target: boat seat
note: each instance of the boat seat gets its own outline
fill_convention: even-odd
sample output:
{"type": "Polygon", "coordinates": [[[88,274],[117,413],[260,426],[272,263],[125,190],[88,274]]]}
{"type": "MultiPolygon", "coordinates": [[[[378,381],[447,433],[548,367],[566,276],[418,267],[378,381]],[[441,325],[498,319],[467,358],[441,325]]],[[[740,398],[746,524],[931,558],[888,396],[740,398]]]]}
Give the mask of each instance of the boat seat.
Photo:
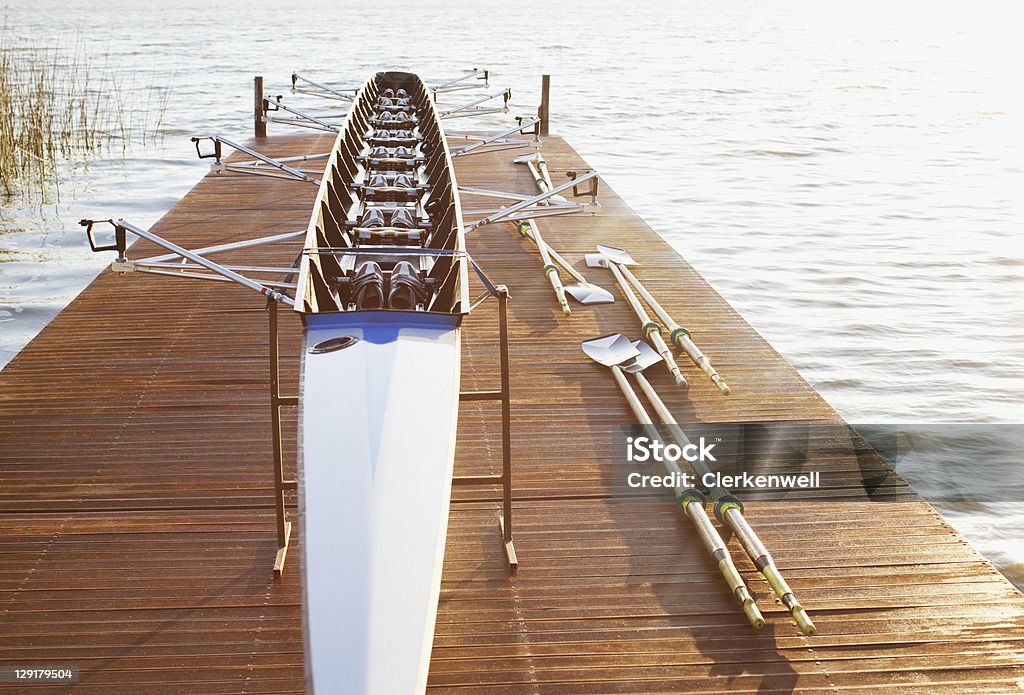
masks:
{"type": "Polygon", "coordinates": [[[372,119],[373,124],[380,128],[399,129],[407,129],[415,126],[417,122],[416,117],[405,112],[384,112],[372,119]]]}
{"type": "Polygon", "coordinates": [[[361,186],[364,188],[417,188],[419,187],[413,175],[407,173],[375,172],[370,174],[367,181],[361,186]]]}
{"type": "Polygon", "coordinates": [[[395,147],[403,146],[408,147],[413,147],[419,142],[419,138],[414,135],[408,130],[397,130],[393,131],[385,129],[378,129],[367,139],[369,144],[374,147],[378,146],[395,147]]]}
{"type": "Polygon", "coordinates": [[[352,230],[359,242],[374,242],[384,244],[407,245],[420,246],[425,234],[425,230],[390,227],[382,227],[366,228],[358,227],[352,230]]]}

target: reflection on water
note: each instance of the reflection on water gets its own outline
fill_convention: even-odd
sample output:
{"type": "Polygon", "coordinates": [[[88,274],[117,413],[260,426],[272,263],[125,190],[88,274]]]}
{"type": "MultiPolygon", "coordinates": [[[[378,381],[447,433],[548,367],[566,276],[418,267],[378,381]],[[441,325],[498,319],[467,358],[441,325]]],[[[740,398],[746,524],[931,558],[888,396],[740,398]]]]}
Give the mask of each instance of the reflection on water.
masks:
{"type": "MultiPolygon", "coordinates": [[[[1024,84],[1015,73],[1022,61],[1015,9],[978,2],[952,11],[934,3],[782,3],[743,4],[652,2],[626,13],[618,5],[527,2],[486,8],[458,0],[432,11],[417,8],[417,25],[432,42],[395,41],[376,55],[366,41],[340,41],[340,34],[368,37],[387,32],[374,4],[275,2],[182,2],[158,5],[140,0],[39,0],[6,11],[12,30],[55,45],[79,35],[138,72],[137,84],[169,83],[174,90],[162,144],[68,173],[61,204],[43,209],[0,206],[0,362],[5,362],[106,263],[87,253],[77,218],[121,214],[142,225],[153,222],[204,173],[185,135],[202,131],[244,138],[250,130],[252,74],[265,74],[273,90],[284,91],[293,68],[332,82],[355,82],[377,68],[409,68],[435,78],[466,67],[487,67],[513,90],[513,108],[524,114],[535,106],[540,72],[553,74],[553,129],[568,140],[849,420],[865,422],[1014,422],[1024,394],[1024,308],[1018,298],[1024,255],[1019,233],[1024,185],[1024,84]]],[[[967,510],[942,501],[945,477],[910,457],[903,472],[990,558],[1020,582],[1024,515],[1013,505],[976,502],[967,510]]]]}

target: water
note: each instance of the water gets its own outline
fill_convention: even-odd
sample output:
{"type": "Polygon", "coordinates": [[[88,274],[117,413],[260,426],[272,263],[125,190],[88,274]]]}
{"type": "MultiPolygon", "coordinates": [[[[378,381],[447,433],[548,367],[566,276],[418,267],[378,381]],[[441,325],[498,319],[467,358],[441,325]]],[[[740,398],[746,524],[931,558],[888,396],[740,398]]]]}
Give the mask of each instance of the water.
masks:
{"type": "MultiPolygon", "coordinates": [[[[143,226],[156,220],[205,173],[185,135],[214,131],[241,139],[251,132],[251,76],[262,73],[282,93],[293,68],[333,83],[351,83],[380,68],[413,69],[426,76],[445,77],[467,67],[490,67],[496,85],[512,86],[514,114],[533,111],[542,72],[553,74],[553,130],[562,135],[766,337],[851,422],[1013,423],[1024,398],[1024,306],[1019,299],[1024,262],[1020,230],[1024,184],[1024,84],[1015,73],[1023,63],[1019,10],[999,4],[880,3],[685,3],[657,0],[639,5],[561,2],[482,5],[465,0],[418,6],[411,12],[424,43],[399,40],[372,52],[373,36],[403,39],[402,31],[381,24],[393,12],[368,3],[180,2],[151,5],[141,0],[36,0],[6,6],[12,31],[58,47],[80,36],[94,53],[135,71],[136,85],[167,84],[174,88],[163,141],[68,172],[58,206],[0,206],[0,364],[4,363],[90,280],[107,261],[88,254],[77,218],[122,215],[143,226]]],[[[905,469],[971,541],[1021,587],[1024,582],[1024,513],[994,495],[966,506],[944,501],[942,469],[916,461],[905,469]]]]}

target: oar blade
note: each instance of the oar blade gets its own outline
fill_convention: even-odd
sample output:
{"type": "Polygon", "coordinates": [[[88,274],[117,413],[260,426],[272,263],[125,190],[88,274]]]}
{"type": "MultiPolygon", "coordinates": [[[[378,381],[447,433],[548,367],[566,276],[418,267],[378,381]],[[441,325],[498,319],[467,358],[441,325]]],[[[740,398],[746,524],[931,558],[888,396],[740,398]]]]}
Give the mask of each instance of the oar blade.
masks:
{"type": "Polygon", "coordinates": [[[588,284],[571,284],[564,287],[565,292],[578,302],[585,305],[615,303],[614,295],[610,292],[596,285],[588,284]]]}
{"type": "Polygon", "coordinates": [[[623,249],[599,244],[597,247],[599,253],[610,261],[623,265],[639,265],[627,251],[623,249]]]}
{"type": "Polygon", "coordinates": [[[652,347],[643,340],[632,341],[632,344],[639,354],[628,364],[622,365],[622,369],[627,372],[634,373],[641,372],[651,366],[663,360],[662,356],[652,347]]]}
{"type": "Polygon", "coordinates": [[[581,346],[584,353],[600,364],[607,366],[614,366],[635,358],[639,355],[639,351],[627,337],[621,334],[615,333],[581,342],[581,346]]]}

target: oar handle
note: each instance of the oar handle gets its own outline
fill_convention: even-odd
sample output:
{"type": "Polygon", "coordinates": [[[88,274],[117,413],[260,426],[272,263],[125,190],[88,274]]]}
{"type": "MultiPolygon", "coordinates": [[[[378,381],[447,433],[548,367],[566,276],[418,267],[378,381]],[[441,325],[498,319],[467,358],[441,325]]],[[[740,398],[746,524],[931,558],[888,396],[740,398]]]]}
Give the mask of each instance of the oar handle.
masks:
{"type": "Polygon", "coordinates": [[[694,524],[701,540],[708,552],[717,563],[719,570],[734,595],[741,604],[743,611],[751,625],[756,629],[764,628],[765,620],[737,569],[724,541],[710,520],[701,501],[704,497],[694,489],[680,496],[680,503],[684,511],[694,524]]]}
{"type": "Polygon", "coordinates": [[[768,582],[785,607],[790,611],[793,619],[804,634],[810,636],[816,634],[816,628],[790,587],[775,564],[774,560],[747,521],[737,505],[726,509],[723,514],[726,521],[733,530],[747,554],[768,582]]]}
{"type": "Polygon", "coordinates": [[[692,340],[689,331],[679,326],[670,327],[670,337],[677,346],[687,354],[697,367],[701,369],[718,388],[723,395],[731,395],[731,389],[725,381],[718,373],[707,358],[692,340]]]}

